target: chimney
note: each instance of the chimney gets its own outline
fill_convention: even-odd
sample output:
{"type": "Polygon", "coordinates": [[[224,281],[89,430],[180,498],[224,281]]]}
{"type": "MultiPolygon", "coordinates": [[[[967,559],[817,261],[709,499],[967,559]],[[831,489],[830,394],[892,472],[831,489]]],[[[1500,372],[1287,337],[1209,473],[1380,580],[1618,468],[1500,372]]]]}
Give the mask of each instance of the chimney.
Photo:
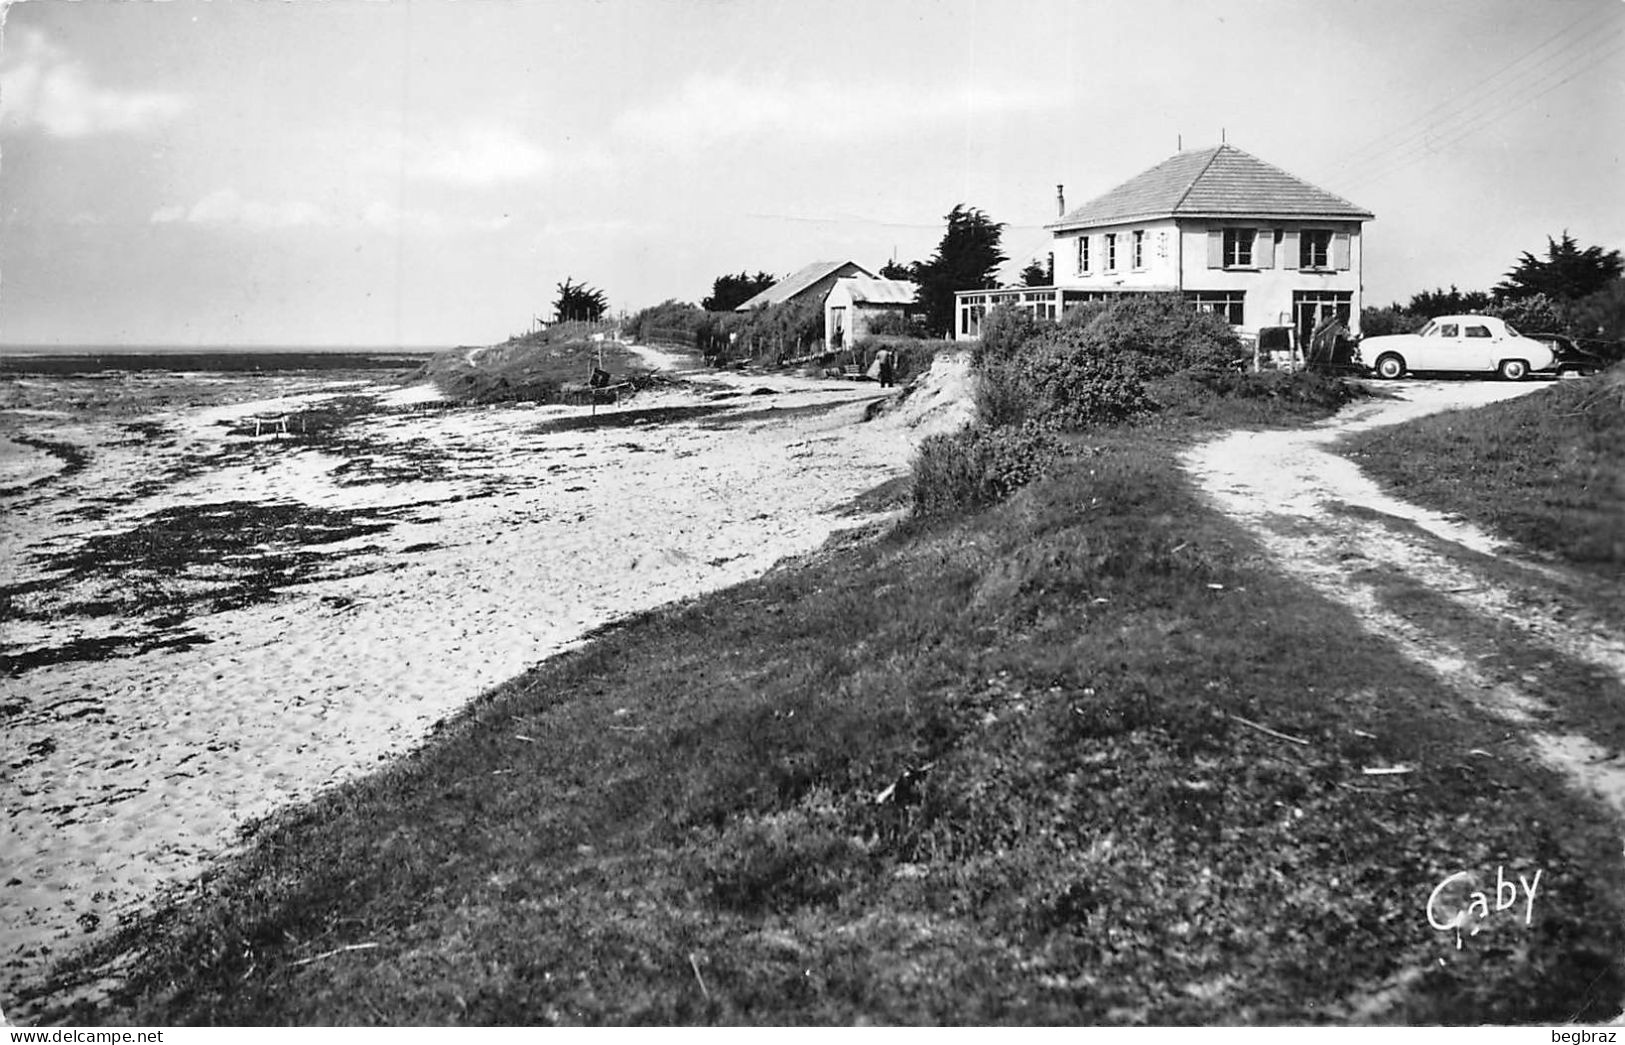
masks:
{"type": "Polygon", "coordinates": [[[1058,217],[1064,217],[1066,212],[1064,192],[1064,185],[1058,183],[1057,188],[1057,195],[1058,217]]]}

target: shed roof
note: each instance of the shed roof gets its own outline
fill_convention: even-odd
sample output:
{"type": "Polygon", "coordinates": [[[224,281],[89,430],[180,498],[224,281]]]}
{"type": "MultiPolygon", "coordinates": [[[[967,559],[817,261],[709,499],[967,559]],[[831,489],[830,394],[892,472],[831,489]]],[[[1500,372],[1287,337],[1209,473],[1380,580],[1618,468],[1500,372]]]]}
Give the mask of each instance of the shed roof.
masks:
{"type": "Polygon", "coordinates": [[[1181,152],[1063,216],[1047,228],[1058,231],[1161,217],[1238,217],[1372,219],[1373,213],[1226,143],[1215,147],[1181,152]]]}
{"type": "Polygon", "coordinates": [[[795,297],[827,277],[841,274],[843,269],[851,268],[851,274],[874,275],[866,269],[852,261],[821,261],[807,265],[737,306],[735,311],[748,311],[755,308],[781,303],[795,297]]]}
{"type": "Polygon", "coordinates": [[[853,302],[876,304],[913,304],[917,296],[918,286],[914,282],[865,277],[848,277],[839,280],[838,284],[846,286],[853,302]]]}

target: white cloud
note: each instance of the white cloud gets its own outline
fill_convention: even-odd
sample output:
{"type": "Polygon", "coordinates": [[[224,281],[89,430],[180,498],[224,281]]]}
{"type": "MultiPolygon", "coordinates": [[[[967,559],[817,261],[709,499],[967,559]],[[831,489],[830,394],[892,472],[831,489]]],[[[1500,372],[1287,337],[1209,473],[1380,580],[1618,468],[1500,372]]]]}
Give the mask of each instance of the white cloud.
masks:
{"type": "Polygon", "coordinates": [[[0,68],[0,127],[25,129],[36,128],[58,138],[77,138],[106,133],[138,132],[173,120],[188,108],[191,102],[181,94],[159,91],[124,90],[98,85],[80,62],[73,61],[38,32],[20,33],[21,44],[8,46],[7,59],[0,68]]]}
{"type": "Polygon", "coordinates": [[[233,189],[225,188],[210,194],[191,206],[169,205],[160,208],[151,215],[151,222],[156,224],[179,223],[220,227],[241,227],[257,231],[303,227],[334,225],[330,215],[317,205],[306,201],[290,201],[270,202],[245,199],[233,189]]]}
{"type": "Polygon", "coordinates": [[[450,134],[409,142],[405,148],[406,170],[416,176],[468,186],[488,186],[531,179],[547,171],[552,164],[548,154],[517,131],[496,125],[468,126],[450,134]]]}
{"type": "Polygon", "coordinates": [[[753,83],[709,73],[692,76],[682,88],[647,106],[625,112],[616,121],[615,130],[625,137],[675,148],[700,148],[719,141],[779,134],[828,141],[957,119],[990,117],[1023,111],[1047,111],[1066,103],[1064,97],[1044,91],[996,89],[974,85],[940,89],[898,85],[868,87],[822,80],[794,85],[783,81],[753,83]]]}
{"type": "Polygon", "coordinates": [[[171,204],[158,208],[150,215],[151,224],[182,224],[218,228],[236,228],[258,231],[297,229],[359,229],[396,234],[405,232],[428,235],[453,234],[462,231],[498,231],[511,225],[508,215],[461,218],[428,208],[404,208],[389,200],[376,198],[351,208],[327,208],[302,200],[266,201],[246,198],[232,188],[214,191],[191,205],[171,204]]]}

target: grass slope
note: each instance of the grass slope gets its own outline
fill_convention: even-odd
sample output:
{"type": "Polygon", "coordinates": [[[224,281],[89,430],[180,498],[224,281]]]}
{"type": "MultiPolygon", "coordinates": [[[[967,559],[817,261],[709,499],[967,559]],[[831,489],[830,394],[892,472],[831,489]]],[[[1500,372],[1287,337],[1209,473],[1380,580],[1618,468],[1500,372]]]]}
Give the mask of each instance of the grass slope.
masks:
{"type": "Polygon", "coordinates": [[[643,359],[615,340],[590,341],[578,324],[564,324],[543,333],[489,347],[457,350],[438,354],[425,365],[423,372],[447,397],[455,401],[480,404],[511,401],[548,403],[567,401],[585,391],[594,368],[601,366],[616,381],[642,382],[650,370],[643,359]]]}
{"type": "Polygon", "coordinates": [[[1624,993],[1625,875],[1617,837],[1509,738],[1364,634],[1342,611],[1268,569],[1250,538],[1198,501],[1173,463],[1171,439],[1142,431],[1101,437],[1001,508],[843,544],[742,586],[637,618],[491,692],[413,756],[264,826],[249,853],[97,958],[136,948],[132,979],[109,1005],[56,1014],[75,1023],[1254,1023],[1380,1020],[1465,1023],[1610,1018],[1624,993]],[[1530,924],[1502,915],[1462,942],[1427,927],[1423,908],[1434,885],[1460,869],[1494,878],[1497,868],[1546,875],[1530,924]],[[1366,777],[1362,766],[1416,765],[1406,776],[1366,777]],[[1240,717],[1307,742],[1283,740],[1238,721],[1240,717]]]}
{"type": "Polygon", "coordinates": [[[1526,396],[1475,410],[1450,412],[1363,434],[1346,443],[1347,451],[1370,474],[1410,501],[1461,515],[1522,544],[1625,580],[1625,379],[1625,368],[1615,367],[1592,379],[1562,382],[1526,396]]]}

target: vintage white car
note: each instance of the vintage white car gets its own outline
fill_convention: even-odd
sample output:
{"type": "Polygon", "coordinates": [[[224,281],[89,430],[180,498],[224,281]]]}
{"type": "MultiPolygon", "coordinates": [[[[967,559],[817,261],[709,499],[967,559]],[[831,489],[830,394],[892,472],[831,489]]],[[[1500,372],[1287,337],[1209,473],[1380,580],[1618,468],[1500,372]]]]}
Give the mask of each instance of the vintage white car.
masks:
{"type": "Polygon", "coordinates": [[[1506,380],[1521,380],[1532,372],[1547,370],[1554,365],[1554,355],[1547,345],[1522,335],[1499,318],[1476,315],[1452,315],[1433,318],[1415,333],[1369,337],[1360,342],[1360,355],[1380,378],[1395,379],[1408,372],[1442,372],[1497,373],[1506,380]]]}

